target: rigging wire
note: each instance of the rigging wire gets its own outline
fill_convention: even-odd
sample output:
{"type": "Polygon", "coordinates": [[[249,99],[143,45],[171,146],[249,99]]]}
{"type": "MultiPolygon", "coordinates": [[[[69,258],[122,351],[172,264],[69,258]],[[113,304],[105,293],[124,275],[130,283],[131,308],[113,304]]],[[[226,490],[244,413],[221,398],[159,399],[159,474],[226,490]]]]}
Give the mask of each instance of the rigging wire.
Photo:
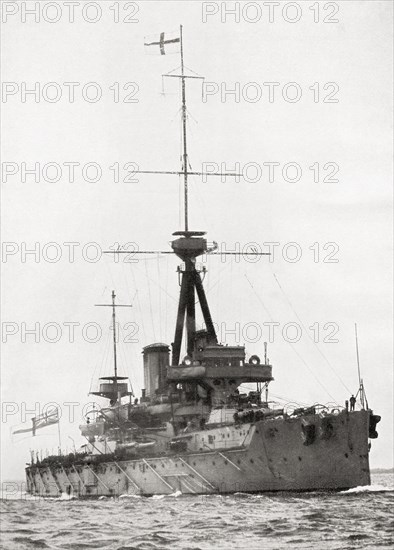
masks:
{"type": "MultiPolygon", "coordinates": [[[[134,308],[134,304],[135,298],[137,293],[135,291],[133,299],[131,296],[130,288],[128,283],[128,279],[126,275],[126,272],[125,263],[123,260],[122,265],[122,272],[124,277],[126,290],[130,305],[131,304],[134,308]]],[[[125,369],[125,373],[128,377],[130,381],[130,385],[132,388],[131,375],[132,371],[131,366],[133,363],[133,361],[130,361],[130,368],[129,366],[129,362],[126,360],[124,368],[125,369]]],[[[136,356],[134,348],[132,350],[132,354],[134,358],[136,360],[136,356]]]]}
{"type": "Polygon", "coordinates": [[[109,343],[109,336],[107,333],[107,338],[105,342],[104,343],[103,348],[104,353],[101,355],[101,359],[97,359],[95,363],[95,366],[92,375],[89,388],[88,394],[90,394],[92,390],[93,386],[93,381],[95,378],[95,376],[98,369],[98,376],[100,376],[102,368],[104,358],[106,353],[106,349],[109,343]],[[99,366],[100,363],[100,368],[99,366]]]}
{"type": "MultiPolygon", "coordinates": [[[[147,277],[149,281],[155,285],[170,298],[176,303],[178,303],[178,299],[173,296],[168,292],[166,290],[163,286],[154,279],[150,278],[147,274],[146,272],[145,274],[135,265],[133,266],[139,271],[146,277],[147,277]]],[[[149,259],[147,260],[143,260],[145,261],[149,261],[149,259]]]]}
{"type": "MultiPolygon", "coordinates": [[[[208,275],[207,284],[205,287],[205,293],[208,297],[208,294],[212,294],[212,291],[218,286],[220,288],[221,278],[223,271],[228,267],[224,264],[217,274],[212,285],[211,282],[212,279],[210,275],[212,271],[207,271],[208,275]]],[[[220,300],[218,299],[219,291],[215,295],[215,302],[212,307],[212,301],[211,304],[211,311],[216,311],[216,318],[220,321],[220,300]]],[[[229,260],[232,262],[232,259],[229,260]]]]}
{"type": "Polygon", "coordinates": [[[222,281],[222,277],[221,277],[224,270],[225,269],[223,269],[219,271],[218,278],[218,289],[216,293],[216,300],[217,308],[216,310],[217,314],[217,318],[220,323],[222,323],[222,315],[221,317],[222,311],[222,302],[221,297],[222,281]]]}
{"type": "MultiPolygon", "coordinates": [[[[162,340],[162,311],[161,296],[162,296],[161,292],[158,292],[159,310],[159,337],[160,343],[162,340]]],[[[157,265],[158,280],[161,281],[160,264],[160,260],[158,256],[157,255],[156,267],[157,265]]]]}
{"type": "MultiPolygon", "coordinates": [[[[216,276],[213,283],[211,284],[210,285],[210,280],[205,290],[206,295],[207,294],[211,292],[219,284],[220,280],[221,273],[225,270],[227,266],[225,265],[224,265],[216,276]]],[[[212,271],[208,271],[209,274],[212,271]]],[[[232,258],[229,260],[232,261],[232,258]]]]}
{"type": "Polygon", "coordinates": [[[136,282],[134,270],[130,263],[130,269],[132,274],[134,286],[136,290],[135,294],[135,298],[138,305],[139,313],[142,329],[144,341],[146,341],[146,332],[144,323],[144,319],[143,315],[140,301],[138,288],[136,282]]]}
{"type": "Polygon", "coordinates": [[[105,360],[103,364],[103,369],[100,375],[103,376],[110,374],[112,374],[113,366],[113,353],[112,340],[111,327],[109,327],[108,332],[109,344],[107,348],[106,353],[105,360]]]}
{"type": "Polygon", "coordinates": [[[156,337],[154,320],[153,313],[152,302],[149,278],[148,276],[147,265],[146,261],[144,260],[146,275],[146,276],[148,283],[148,288],[149,306],[150,314],[152,326],[154,341],[156,341],[156,337]]]}
{"type": "Polygon", "coordinates": [[[123,328],[121,331],[120,327],[118,333],[119,335],[119,346],[122,357],[123,367],[124,368],[120,370],[122,370],[124,375],[126,375],[130,384],[130,389],[132,394],[134,395],[134,391],[131,377],[129,375],[128,370],[128,366],[127,368],[128,363],[125,345],[125,339],[120,337],[123,335],[123,328]]]}
{"type": "MultiPolygon", "coordinates": [[[[297,356],[305,366],[311,374],[316,381],[335,403],[337,403],[336,399],[330,394],[328,390],[315,374],[311,368],[302,357],[291,342],[287,342],[297,356]]],[[[271,315],[267,309],[261,298],[255,289],[252,283],[245,272],[244,275],[252,289],[256,297],[263,307],[267,313],[271,321],[274,321],[271,315]]]]}
{"type": "MultiPolygon", "coordinates": [[[[311,404],[303,402],[302,402],[294,398],[290,398],[285,396],[280,396],[269,391],[269,395],[287,403],[296,403],[300,405],[301,406],[307,407],[311,404]]],[[[240,387],[248,390],[255,391],[255,388],[247,384],[242,384],[240,387]]]]}
{"type": "MultiPolygon", "coordinates": [[[[191,193],[197,200],[199,204],[200,212],[202,216],[207,227],[209,227],[208,219],[206,214],[207,210],[203,195],[200,191],[199,184],[198,186],[197,176],[189,176],[193,185],[191,185],[191,193]]],[[[189,131],[189,137],[190,135],[194,138],[195,135],[193,131],[193,126],[189,125],[188,129],[189,131]]],[[[197,126],[198,122],[192,115],[189,110],[187,111],[197,126]]],[[[190,171],[193,171],[191,163],[189,157],[188,158],[190,171]]]]}
{"type": "MultiPolygon", "coordinates": [[[[116,287],[115,281],[111,270],[109,266],[109,262],[105,261],[104,264],[107,270],[112,283],[112,288],[115,289],[116,287]]],[[[112,256],[113,255],[108,255],[108,260],[110,260],[112,256]]],[[[115,254],[114,252],[114,256],[115,258],[115,254]]],[[[106,286],[105,288],[107,288],[106,286]]]]}
{"type": "MultiPolygon", "coordinates": [[[[167,330],[168,302],[168,296],[166,292],[165,299],[165,334],[167,338],[167,330]]],[[[170,258],[166,257],[166,280],[165,278],[166,291],[168,288],[168,278],[169,268],[168,270],[169,264],[169,259],[170,258]]]]}
{"type": "Polygon", "coordinates": [[[201,77],[201,75],[193,70],[189,67],[184,64],[184,68],[185,68],[192,73],[197,76],[201,77]]]}
{"type": "Polygon", "coordinates": [[[310,340],[311,340],[322,357],[326,362],[332,371],[337,377],[347,391],[351,394],[351,390],[347,387],[345,383],[324,354],[315,341],[312,337],[302,321],[284,290],[279,281],[275,273],[273,275],[280,289],[287,301],[290,307],[307,334],[310,340]]]}
{"type": "Polygon", "coordinates": [[[189,176],[192,184],[191,187],[191,194],[195,199],[196,197],[199,208],[201,214],[204,220],[205,225],[209,228],[209,223],[207,219],[207,214],[206,216],[207,209],[205,203],[203,199],[203,195],[200,190],[199,187],[197,179],[198,176],[189,176]]]}
{"type": "Polygon", "coordinates": [[[100,366],[98,373],[98,378],[108,373],[107,372],[108,358],[110,353],[111,345],[111,335],[109,330],[107,333],[107,335],[105,347],[100,366]]]}
{"type": "Polygon", "coordinates": [[[187,113],[191,119],[196,123],[194,124],[198,124],[198,120],[194,117],[189,109],[187,109],[187,113]]]}
{"type": "MultiPolygon", "coordinates": [[[[105,353],[105,365],[101,363],[99,375],[105,375],[109,369],[109,355],[110,347],[109,343],[111,332],[111,328],[107,334],[107,346],[105,353]]],[[[123,267],[121,269],[124,279],[127,293],[131,304],[133,304],[133,300],[131,298],[130,289],[128,284],[128,280],[126,275],[124,266],[125,262],[121,262],[123,267]]],[[[115,283],[111,269],[106,261],[105,264],[112,282],[112,288],[116,289],[117,285],[115,283]]],[[[126,358],[124,370],[123,369],[124,374],[129,375],[127,371],[128,366],[127,357],[126,358]]],[[[117,322],[117,326],[119,341],[120,343],[120,331],[121,327],[119,322],[117,322]]],[[[107,288],[106,286],[102,294],[104,294],[107,288]]],[[[134,287],[135,285],[135,278],[134,280],[134,287]]],[[[134,272],[132,276],[134,277],[134,272]]]]}

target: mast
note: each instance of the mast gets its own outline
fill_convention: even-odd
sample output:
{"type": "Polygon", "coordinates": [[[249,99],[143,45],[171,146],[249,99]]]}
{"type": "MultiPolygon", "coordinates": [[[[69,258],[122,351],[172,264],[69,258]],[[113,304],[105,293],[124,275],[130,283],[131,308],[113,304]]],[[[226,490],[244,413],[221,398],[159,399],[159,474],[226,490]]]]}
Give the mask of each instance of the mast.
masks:
{"type": "Polygon", "coordinates": [[[360,364],[359,358],[358,337],[357,329],[357,325],[355,322],[355,331],[356,351],[357,362],[358,374],[359,385],[360,399],[363,410],[365,408],[364,395],[364,390],[363,381],[361,377],[360,364]]]}
{"type": "Polygon", "coordinates": [[[187,120],[186,97],[186,87],[184,69],[183,44],[183,27],[184,26],[180,25],[180,44],[181,66],[182,100],[182,116],[183,138],[183,164],[184,186],[184,216],[185,232],[189,231],[188,230],[188,167],[187,144],[187,120]]]}
{"type": "MultiPolygon", "coordinates": [[[[183,175],[184,183],[184,230],[172,233],[177,238],[171,242],[172,252],[162,251],[166,254],[175,253],[184,263],[177,269],[181,276],[180,293],[174,339],[172,346],[172,365],[179,365],[183,332],[186,324],[187,350],[188,355],[193,355],[196,331],[196,296],[197,296],[205,323],[208,343],[217,345],[217,337],[199,269],[196,265],[196,258],[206,253],[210,252],[204,231],[190,231],[188,213],[188,175],[227,177],[234,177],[241,178],[242,174],[234,172],[222,173],[218,172],[188,171],[187,134],[186,79],[205,79],[195,73],[191,75],[185,74],[183,39],[183,26],[180,24],[180,34],[178,39],[166,40],[164,31],[160,36],[160,40],[144,44],[148,46],[160,46],[161,55],[166,54],[165,45],[179,42],[181,63],[180,70],[176,69],[161,76],[181,79],[182,146],[181,170],[136,170],[135,174],[162,174],[183,175]],[[175,70],[181,74],[174,74],[175,70]]],[[[126,250],[104,251],[108,253],[130,253],[126,250]]],[[[155,251],[137,251],[136,254],[149,254],[156,253],[155,251]]],[[[217,252],[217,254],[238,255],[238,252],[217,252]]],[[[256,252],[256,255],[269,255],[269,253],[262,253],[256,252]]],[[[114,342],[114,353],[116,353],[115,341],[114,342]]],[[[116,354],[115,355],[115,369],[116,367],[116,354]]]]}
{"type": "Polygon", "coordinates": [[[357,365],[358,371],[359,387],[361,387],[361,378],[360,367],[359,356],[358,339],[357,328],[357,324],[355,324],[355,333],[356,349],[357,365]]]}
{"type": "Polygon", "coordinates": [[[108,390],[108,388],[102,389],[101,387],[99,392],[91,392],[92,395],[98,395],[109,398],[116,401],[120,398],[122,390],[122,384],[119,385],[118,381],[126,379],[128,378],[123,376],[118,376],[117,355],[117,346],[116,323],[116,307],[132,307],[132,305],[124,304],[115,304],[116,295],[113,289],[111,295],[112,299],[111,304],[94,304],[98,307],[112,307],[112,319],[113,341],[113,349],[114,371],[114,376],[106,377],[102,377],[101,380],[109,380],[113,382],[113,389],[108,390]]]}
{"type": "Polygon", "coordinates": [[[112,314],[113,336],[113,341],[114,363],[114,373],[115,381],[117,378],[117,360],[116,339],[116,327],[115,306],[115,299],[116,297],[114,289],[112,292],[112,314]]]}

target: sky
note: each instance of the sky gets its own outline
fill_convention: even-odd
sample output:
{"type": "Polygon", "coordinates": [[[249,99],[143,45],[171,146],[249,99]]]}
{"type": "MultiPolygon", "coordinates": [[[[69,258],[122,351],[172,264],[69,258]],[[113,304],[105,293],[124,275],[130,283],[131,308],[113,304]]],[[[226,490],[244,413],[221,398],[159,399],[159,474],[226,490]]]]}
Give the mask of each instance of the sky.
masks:
{"type": "Polygon", "coordinates": [[[93,305],[109,301],[112,288],[120,303],[134,305],[119,311],[119,373],[129,376],[137,397],[143,385],[141,347],[157,341],[172,343],[179,290],[176,257],[165,255],[142,258],[105,256],[102,251],[119,246],[142,250],[168,250],[173,232],[182,228],[182,183],[176,175],[130,175],[135,163],[142,170],[178,170],[181,164],[179,83],[172,78],[160,76],[180,67],[179,55],[144,55],[144,36],[176,31],[183,24],[186,74],[206,77],[187,81],[189,162],[193,169],[243,170],[244,179],[193,177],[190,183],[190,228],[207,231],[208,242],[216,241],[222,250],[247,250],[249,246],[272,254],[255,261],[249,257],[208,257],[204,286],[221,342],[245,345],[248,354],[264,355],[265,340],[275,379],[270,386],[270,399],[296,403],[344,403],[358,388],[354,326],[357,322],[360,366],[370,407],[382,418],[371,452],[371,467],[393,467],[392,288],[392,160],[392,83],[391,2],[349,1],[280,3],[276,8],[250,2],[79,2],[71,18],[70,7],[61,2],[44,9],[41,1],[37,15],[26,13],[33,2],[3,3],[2,64],[2,352],[1,375],[2,407],[2,479],[21,479],[30,450],[57,451],[59,433],[56,427],[44,428],[36,438],[11,436],[11,431],[52,402],[61,406],[60,438],[63,449],[83,444],[78,428],[93,399],[88,394],[100,376],[112,373],[110,311],[93,305]],[[36,175],[28,172],[38,164],[36,175]]]}

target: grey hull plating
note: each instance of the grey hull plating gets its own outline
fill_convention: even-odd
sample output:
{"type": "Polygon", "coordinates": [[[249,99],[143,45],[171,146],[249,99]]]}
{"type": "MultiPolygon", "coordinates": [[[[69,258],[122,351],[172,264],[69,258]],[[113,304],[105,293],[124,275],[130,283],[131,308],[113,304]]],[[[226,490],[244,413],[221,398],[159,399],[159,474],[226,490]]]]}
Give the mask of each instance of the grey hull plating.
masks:
{"type": "Polygon", "coordinates": [[[44,496],[58,497],[62,493],[82,497],[169,494],[179,491],[185,494],[201,494],[247,492],[284,491],[335,490],[370,484],[368,447],[369,412],[363,410],[352,412],[344,411],[324,417],[313,415],[293,418],[289,417],[258,421],[257,423],[218,427],[214,430],[204,430],[189,434],[192,450],[183,453],[138,457],[126,460],[112,460],[98,463],[92,462],[58,463],[33,465],[26,468],[27,484],[29,493],[44,496]],[[306,422],[316,427],[315,437],[308,442],[303,434],[303,426],[306,422]],[[205,444],[197,449],[203,437],[213,437],[214,432],[216,437],[210,448],[205,444]],[[242,444],[234,447],[232,441],[235,432],[243,437],[242,444]],[[330,426],[327,431],[327,418],[330,426]]]}

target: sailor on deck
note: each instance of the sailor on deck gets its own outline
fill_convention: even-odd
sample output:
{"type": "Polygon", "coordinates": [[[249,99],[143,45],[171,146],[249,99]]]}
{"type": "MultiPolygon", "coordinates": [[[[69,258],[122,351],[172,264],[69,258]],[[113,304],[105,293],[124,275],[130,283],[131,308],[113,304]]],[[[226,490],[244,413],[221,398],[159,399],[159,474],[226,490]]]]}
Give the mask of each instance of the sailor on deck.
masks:
{"type": "Polygon", "coordinates": [[[350,411],[354,411],[355,409],[356,399],[353,394],[350,398],[350,411]]]}

